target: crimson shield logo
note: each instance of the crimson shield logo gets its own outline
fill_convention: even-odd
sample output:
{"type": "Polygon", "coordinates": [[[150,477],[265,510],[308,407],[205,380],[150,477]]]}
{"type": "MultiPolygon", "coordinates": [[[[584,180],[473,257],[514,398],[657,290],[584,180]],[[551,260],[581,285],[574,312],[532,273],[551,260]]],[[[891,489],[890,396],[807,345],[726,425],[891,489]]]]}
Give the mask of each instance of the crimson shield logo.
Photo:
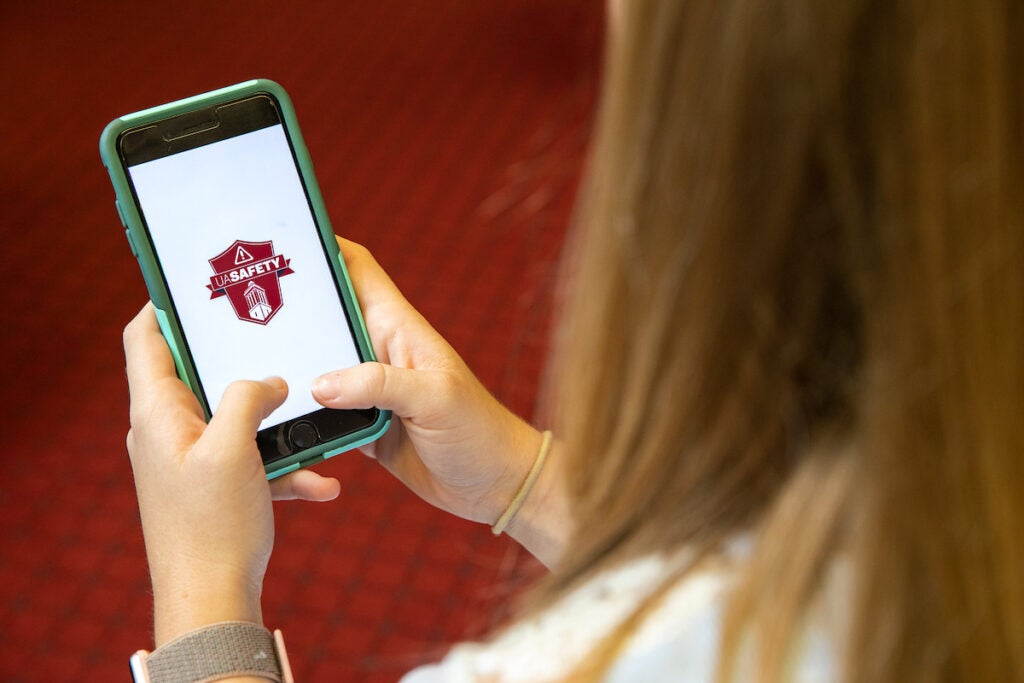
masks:
{"type": "Polygon", "coordinates": [[[226,295],[239,319],[265,326],[283,305],[279,278],[294,272],[289,266],[289,260],[280,254],[274,254],[273,242],[248,242],[237,240],[220,254],[208,261],[215,274],[206,287],[211,290],[211,299],[215,299],[226,295]]]}

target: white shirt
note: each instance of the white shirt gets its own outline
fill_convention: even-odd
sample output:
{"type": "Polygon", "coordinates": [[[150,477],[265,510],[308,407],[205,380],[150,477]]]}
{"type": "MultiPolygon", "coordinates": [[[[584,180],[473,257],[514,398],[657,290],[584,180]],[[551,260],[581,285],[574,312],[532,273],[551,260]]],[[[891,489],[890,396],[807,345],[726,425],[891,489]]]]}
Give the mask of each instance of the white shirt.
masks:
{"type": "MultiPolygon", "coordinates": [[[[673,566],[661,557],[645,557],[596,577],[535,618],[514,625],[491,642],[456,645],[440,663],[419,668],[406,675],[400,683],[477,683],[495,681],[502,683],[536,683],[566,676],[667,576],[673,566]]],[[[714,679],[724,598],[732,572],[723,567],[692,571],[673,588],[633,635],[605,680],[609,683],[710,681],[714,679]]],[[[835,680],[835,669],[831,643],[821,629],[808,630],[792,680],[803,682],[835,680]]]]}

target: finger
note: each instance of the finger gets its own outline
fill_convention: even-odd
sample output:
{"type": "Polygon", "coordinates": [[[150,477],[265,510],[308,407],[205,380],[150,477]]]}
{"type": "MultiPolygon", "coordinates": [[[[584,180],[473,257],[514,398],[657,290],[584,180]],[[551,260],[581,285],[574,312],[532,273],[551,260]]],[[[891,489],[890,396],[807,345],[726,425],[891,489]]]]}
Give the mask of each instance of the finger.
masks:
{"type": "Polygon", "coordinates": [[[125,328],[123,334],[123,341],[126,359],[126,368],[130,391],[133,399],[140,397],[159,380],[170,377],[176,377],[174,362],[167,344],[160,331],[156,318],[153,304],[149,301],[125,328]]]}
{"type": "Polygon", "coordinates": [[[398,288],[368,250],[359,244],[337,236],[337,241],[355,290],[357,298],[364,310],[373,306],[397,301],[409,305],[398,288]]]}
{"type": "Polygon", "coordinates": [[[131,420],[134,425],[154,414],[165,416],[187,416],[206,422],[197,398],[177,376],[173,358],[157,324],[153,303],[147,303],[126,327],[123,334],[126,362],[126,370],[131,400],[131,420]]]}
{"type": "Polygon", "coordinates": [[[389,363],[393,358],[395,350],[393,345],[397,337],[416,339],[421,350],[444,356],[452,355],[451,348],[426,320],[408,301],[366,248],[354,242],[337,237],[339,247],[346,264],[377,358],[389,363]]]}
{"type": "Polygon", "coordinates": [[[248,440],[254,437],[262,420],[283,403],[288,393],[287,385],[283,379],[274,377],[261,381],[242,380],[231,383],[224,392],[220,403],[210,421],[207,434],[217,435],[222,433],[226,435],[237,435],[248,440]]]}
{"type": "Polygon", "coordinates": [[[427,370],[415,370],[374,362],[367,362],[359,365],[323,375],[315,380],[313,386],[313,397],[325,407],[340,409],[362,409],[374,407],[392,411],[402,417],[415,418],[447,395],[447,381],[441,373],[427,370]]]}
{"type": "Polygon", "coordinates": [[[340,493],[340,482],[334,478],[325,477],[311,470],[300,470],[270,481],[270,487],[273,500],[293,500],[297,499],[318,502],[325,502],[337,498],[340,493]]]}

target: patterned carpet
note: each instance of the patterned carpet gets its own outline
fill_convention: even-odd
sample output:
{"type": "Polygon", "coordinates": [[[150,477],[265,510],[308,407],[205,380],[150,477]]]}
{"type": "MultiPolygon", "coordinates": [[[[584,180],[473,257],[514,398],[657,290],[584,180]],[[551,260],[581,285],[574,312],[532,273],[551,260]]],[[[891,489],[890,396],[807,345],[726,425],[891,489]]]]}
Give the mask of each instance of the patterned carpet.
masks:
{"type": "MultiPolygon", "coordinates": [[[[595,0],[400,0],[286,3],[244,2],[204,3],[187,0],[169,6],[143,3],[5,3],[0,12],[0,52],[4,85],[2,178],[3,302],[3,443],[0,477],[0,681],[126,681],[128,654],[151,643],[148,577],[126,452],[127,397],[120,343],[121,328],[145,301],[145,288],[114,211],[113,194],[97,154],[98,135],[109,119],[141,108],[260,75],[281,82],[293,97],[335,229],[369,246],[409,298],[460,351],[490,389],[523,416],[531,416],[545,353],[554,272],[571,210],[596,96],[603,18],[595,0]]],[[[285,631],[298,681],[395,681],[415,663],[437,658],[451,641],[484,633],[502,614],[501,607],[539,568],[507,539],[493,539],[486,527],[456,520],[422,503],[369,460],[354,452],[318,466],[343,481],[342,496],[332,504],[283,503],[277,506],[278,533],[265,590],[265,621],[285,631]]]]}

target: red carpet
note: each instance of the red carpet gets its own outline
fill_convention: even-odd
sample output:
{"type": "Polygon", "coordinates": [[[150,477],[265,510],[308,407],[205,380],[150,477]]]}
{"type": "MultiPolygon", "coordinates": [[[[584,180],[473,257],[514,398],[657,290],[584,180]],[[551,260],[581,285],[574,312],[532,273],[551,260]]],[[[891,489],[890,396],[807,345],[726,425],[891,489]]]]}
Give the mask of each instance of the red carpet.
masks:
{"type": "MultiPolygon", "coordinates": [[[[531,415],[545,352],[553,275],[578,180],[595,95],[602,27],[601,3],[591,0],[397,0],[295,3],[7,3],[0,12],[4,96],[2,176],[3,302],[3,451],[0,467],[0,681],[126,681],[128,654],[151,643],[148,580],[124,438],[127,428],[127,397],[120,344],[121,328],[145,301],[145,289],[115,214],[112,191],[99,161],[96,141],[106,121],[130,111],[257,76],[279,80],[292,95],[336,230],[369,246],[406,294],[456,347],[493,391],[522,415],[531,415]]],[[[413,664],[439,656],[450,641],[482,633],[500,614],[499,604],[537,568],[512,543],[428,507],[359,454],[349,454],[319,466],[343,481],[342,497],[333,504],[279,503],[277,544],[265,590],[265,620],[286,632],[298,681],[395,681],[413,664]]]]}

